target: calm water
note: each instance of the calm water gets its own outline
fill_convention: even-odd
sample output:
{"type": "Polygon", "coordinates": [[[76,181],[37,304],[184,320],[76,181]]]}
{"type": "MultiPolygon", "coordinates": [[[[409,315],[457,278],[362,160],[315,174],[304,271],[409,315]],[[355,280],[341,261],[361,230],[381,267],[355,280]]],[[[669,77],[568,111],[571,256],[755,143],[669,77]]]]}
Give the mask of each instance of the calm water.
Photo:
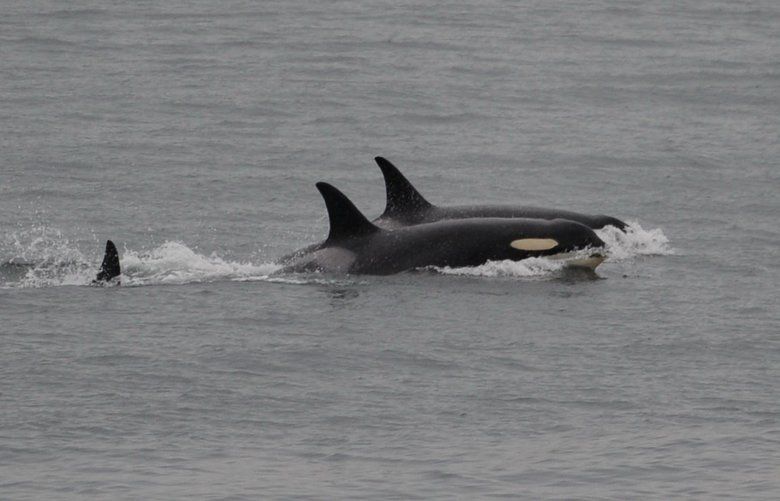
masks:
{"type": "Polygon", "coordinates": [[[514,498],[545,499],[776,498],[780,488],[780,314],[778,310],[780,183],[780,6],[774,2],[444,2],[215,2],[4,2],[0,8],[0,471],[2,499],[514,498]],[[384,208],[384,188],[374,155],[387,156],[435,203],[523,203],[614,215],[632,222],[628,236],[602,230],[612,255],[593,279],[564,273],[551,262],[493,263],[470,269],[421,271],[388,277],[278,275],[274,258],[325,236],[328,222],[314,183],[324,179],[341,188],[372,218],[384,208]],[[117,241],[125,270],[123,288],[85,287],[97,270],[106,238],[117,241]]]}

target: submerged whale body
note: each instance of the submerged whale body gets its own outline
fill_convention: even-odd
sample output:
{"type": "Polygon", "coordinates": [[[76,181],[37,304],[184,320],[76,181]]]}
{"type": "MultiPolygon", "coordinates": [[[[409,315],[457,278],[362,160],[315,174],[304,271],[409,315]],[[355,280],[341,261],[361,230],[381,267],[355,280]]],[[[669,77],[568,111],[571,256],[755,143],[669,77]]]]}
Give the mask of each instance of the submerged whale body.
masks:
{"type": "Polygon", "coordinates": [[[503,218],[532,218],[548,220],[557,219],[566,219],[583,224],[593,229],[601,229],[609,224],[625,231],[626,224],[620,220],[606,215],[591,215],[562,210],[527,206],[503,205],[483,205],[440,207],[434,205],[427,201],[395,166],[383,157],[375,157],[376,162],[380,168],[384,177],[387,197],[385,212],[373,222],[384,228],[394,228],[451,219],[482,218],[488,217],[503,218]]]}
{"type": "Polygon", "coordinates": [[[118,277],[121,275],[121,271],[118,251],[115,245],[111,240],[107,240],[104,257],[99,271],[96,277],[92,282],[93,285],[101,285],[114,284],[119,285],[120,281],[118,277]]]}
{"type": "Polygon", "coordinates": [[[385,275],[426,267],[465,267],[481,265],[489,261],[512,260],[517,261],[532,257],[559,255],[585,249],[594,249],[585,259],[571,264],[594,268],[605,259],[598,251],[605,245],[589,227],[573,221],[559,219],[551,220],[515,218],[479,218],[448,220],[403,227],[393,230],[383,229],[369,221],[365,217],[346,196],[333,186],[321,182],[316,185],[324,199],[329,217],[330,230],[326,241],[302,249],[282,259],[281,263],[287,272],[303,272],[318,271],[357,274],[385,275]]]}

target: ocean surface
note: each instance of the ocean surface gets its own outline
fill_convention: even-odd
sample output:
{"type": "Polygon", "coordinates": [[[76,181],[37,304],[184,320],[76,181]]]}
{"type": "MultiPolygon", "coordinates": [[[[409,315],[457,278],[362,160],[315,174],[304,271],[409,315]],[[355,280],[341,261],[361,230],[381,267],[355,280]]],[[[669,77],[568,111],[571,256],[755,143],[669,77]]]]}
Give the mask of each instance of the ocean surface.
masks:
{"type": "Polygon", "coordinates": [[[11,500],[70,499],[778,499],[780,481],[780,3],[773,1],[416,2],[396,1],[9,1],[0,4],[0,499],[11,500]],[[459,269],[427,269],[386,277],[280,273],[276,258],[325,237],[329,222],[314,182],[328,181],[341,189],[372,219],[384,209],[384,189],[376,154],[393,161],[433,204],[512,203],[608,214],[631,222],[628,233],[600,229],[610,254],[594,278],[570,273],[543,259],[459,269]],[[124,271],[122,287],[90,287],[109,237],[118,244],[124,271]]]}

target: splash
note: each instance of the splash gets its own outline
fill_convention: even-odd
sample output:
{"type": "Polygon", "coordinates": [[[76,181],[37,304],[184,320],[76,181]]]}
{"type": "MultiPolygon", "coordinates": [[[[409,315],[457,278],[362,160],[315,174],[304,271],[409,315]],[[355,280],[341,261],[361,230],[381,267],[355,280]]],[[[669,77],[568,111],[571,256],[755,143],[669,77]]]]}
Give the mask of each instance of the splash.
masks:
{"type": "MultiPolygon", "coordinates": [[[[2,246],[3,261],[0,265],[0,287],[11,288],[33,288],[75,285],[89,285],[95,277],[100,264],[100,257],[87,257],[58,231],[40,228],[5,237],[2,246]]],[[[120,250],[122,273],[121,279],[123,286],[134,286],[204,282],[223,280],[273,280],[271,275],[281,269],[279,265],[272,263],[255,264],[248,262],[226,260],[215,253],[208,255],[199,254],[181,242],[167,242],[149,251],[120,250]]]]}
{"type": "Polygon", "coordinates": [[[479,266],[469,267],[432,267],[431,269],[436,272],[447,275],[495,277],[537,278],[549,276],[565,267],[565,263],[561,261],[557,261],[545,258],[529,258],[521,261],[503,260],[505,261],[491,261],[479,266]]]}
{"type": "Polygon", "coordinates": [[[272,263],[255,264],[248,262],[227,261],[215,253],[207,256],[199,254],[180,242],[167,242],[149,252],[127,251],[122,255],[123,277],[123,285],[183,284],[195,282],[206,282],[222,280],[261,280],[268,279],[270,275],[280,269],[279,265],[272,263]]]}
{"type": "Polygon", "coordinates": [[[81,285],[84,281],[84,275],[89,265],[84,255],[58,230],[42,226],[36,226],[25,230],[4,235],[2,243],[3,259],[0,269],[0,286],[41,287],[54,283],[61,285],[81,285]]]}
{"type": "Polygon", "coordinates": [[[35,226],[27,229],[5,234],[3,237],[1,246],[3,255],[11,255],[10,259],[4,259],[5,262],[21,264],[26,263],[62,263],[83,260],[83,254],[58,230],[49,228],[45,226],[35,226]]]}
{"type": "Polygon", "coordinates": [[[669,244],[669,240],[660,228],[645,230],[637,221],[629,221],[625,233],[612,226],[608,226],[595,232],[606,244],[607,263],[627,260],[637,256],[672,255],[674,251],[669,244]]]}

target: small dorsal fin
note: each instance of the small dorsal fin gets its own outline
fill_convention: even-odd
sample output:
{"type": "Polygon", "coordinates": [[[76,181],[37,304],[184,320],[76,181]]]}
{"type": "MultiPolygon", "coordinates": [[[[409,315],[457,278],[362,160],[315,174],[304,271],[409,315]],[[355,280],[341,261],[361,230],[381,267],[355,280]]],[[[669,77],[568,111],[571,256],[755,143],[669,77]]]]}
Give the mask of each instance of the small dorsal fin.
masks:
{"type": "Polygon", "coordinates": [[[320,182],[315,185],[320,192],[325,202],[329,217],[330,230],[327,241],[337,240],[357,236],[361,236],[370,234],[379,231],[379,228],[366,219],[366,218],[345,195],[336,188],[329,184],[324,182],[320,182]]]}
{"type": "Polygon", "coordinates": [[[426,200],[394,165],[386,159],[382,157],[375,157],[375,160],[382,172],[385,180],[387,202],[385,210],[381,217],[397,217],[424,210],[433,206],[426,200]]]}
{"type": "Polygon", "coordinates": [[[112,240],[107,240],[104,258],[101,267],[100,271],[96,277],[96,281],[108,281],[120,275],[121,273],[118,251],[112,240]]]}

